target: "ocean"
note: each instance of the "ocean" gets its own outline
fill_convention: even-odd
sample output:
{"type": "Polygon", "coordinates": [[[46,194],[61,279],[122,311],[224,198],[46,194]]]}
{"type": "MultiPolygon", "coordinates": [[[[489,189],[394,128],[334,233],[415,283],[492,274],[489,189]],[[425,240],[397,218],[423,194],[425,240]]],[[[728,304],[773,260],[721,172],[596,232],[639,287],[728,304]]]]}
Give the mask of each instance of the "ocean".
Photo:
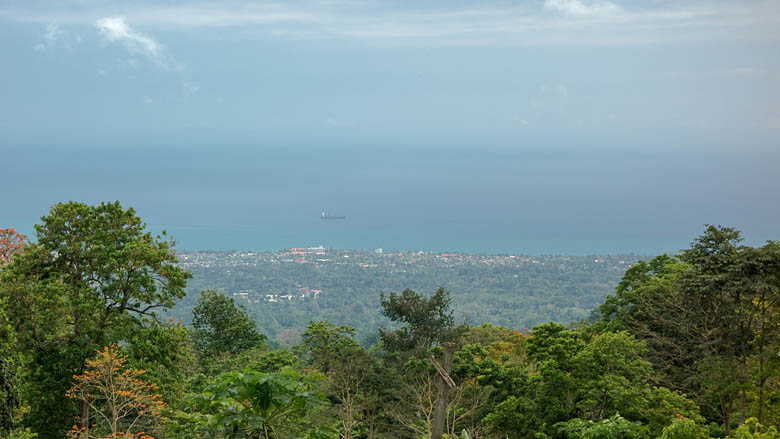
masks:
{"type": "Polygon", "coordinates": [[[4,171],[6,182],[0,214],[0,225],[31,233],[36,222],[56,202],[74,200],[90,203],[119,199],[125,207],[133,207],[154,233],[165,229],[175,237],[178,249],[263,250],[322,245],[331,248],[444,251],[476,253],[551,254],[581,255],[631,253],[651,255],[685,249],[707,223],[729,225],[743,230],[749,244],[780,237],[780,207],[755,188],[780,188],[773,164],[780,160],[757,157],[644,150],[616,150],[586,151],[573,148],[500,149],[480,148],[295,147],[103,148],[57,147],[0,150],[12,166],[4,171]],[[320,213],[346,216],[345,220],[320,220],[320,213]]]}

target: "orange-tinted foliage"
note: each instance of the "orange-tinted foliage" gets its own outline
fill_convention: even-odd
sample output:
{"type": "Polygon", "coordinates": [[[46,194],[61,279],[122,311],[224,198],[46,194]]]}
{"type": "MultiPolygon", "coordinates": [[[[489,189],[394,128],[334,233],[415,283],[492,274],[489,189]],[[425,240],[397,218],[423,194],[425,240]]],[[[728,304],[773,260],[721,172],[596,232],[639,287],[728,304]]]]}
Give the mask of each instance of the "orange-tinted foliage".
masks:
{"type": "Polygon", "coordinates": [[[20,253],[29,242],[29,239],[24,235],[17,232],[12,228],[6,228],[4,229],[0,229],[0,266],[8,263],[15,254],[20,253]]]}
{"type": "Polygon", "coordinates": [[[69,397],[88,402],[93,413],[93,417],[99,428],[89,431],[74,426],[70,433],[71,438],[89,437],[96,438],[153,439],[149,432],[139,431],[146,427],[153,427],[165,405],[157,391],[157,386],[142,379],[145,372],[128,369],[124,366],[126,361],[118,345],[109,345],[93,359],[87,360],[87,368],[83,374],[73,376],[75,383],[68,393],[69,397]]]}

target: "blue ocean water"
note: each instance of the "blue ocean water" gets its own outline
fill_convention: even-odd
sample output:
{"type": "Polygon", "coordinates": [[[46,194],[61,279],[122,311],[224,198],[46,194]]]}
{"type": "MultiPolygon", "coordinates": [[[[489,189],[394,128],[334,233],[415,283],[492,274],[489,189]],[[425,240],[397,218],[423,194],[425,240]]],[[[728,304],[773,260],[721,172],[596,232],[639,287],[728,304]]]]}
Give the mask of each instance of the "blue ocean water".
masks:
{"type": "Polygon", "coordinates": [[[454,148],[214,147],[198,148],[183,147],[6,149],[1,152],[13,165],[4,176],[14,189],[4,191],[0,217],[0,227],[13,227],[30,234],[34,223],[56,202],[74,200],[92,203],[113,199],[135,208],[152,232],[169,231],[182,249],[263,250],[320,245],[333,248],[452,251],[476,253],[558,254],[635,253],[649,255],[683,249],[702,231],[705,222],[741,228],[750,244],[780,237],[780,207],[757,188],[780,188],[774,166],[777,157],[717,154],[681,153],[668,150],[586,151],[573,148],[521,149],[454,148]],[[343,220],[320,220],[320,212],[347,217],[343,220]]]}

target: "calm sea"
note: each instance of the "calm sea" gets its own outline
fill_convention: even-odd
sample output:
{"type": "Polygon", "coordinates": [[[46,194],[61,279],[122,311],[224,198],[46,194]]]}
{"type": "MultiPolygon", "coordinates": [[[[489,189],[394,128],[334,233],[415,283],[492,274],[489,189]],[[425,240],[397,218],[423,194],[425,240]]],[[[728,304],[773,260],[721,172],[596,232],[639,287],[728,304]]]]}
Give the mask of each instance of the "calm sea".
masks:
{"type": "Polygon", "coordinates": [[[478,253],[570,254],[636,253],[649,255],[685,249],[707,222],[740,227],[752,244],[779,237],[780,207],[762,197],[756,187],[779,187],[772,160],[648,151],[613,151],[589,152],[568,148],[511,150],[427,148],[216,148],[107,148],[5,149],[1,151],[11,167],[4,170],[5,187],[0,215],[0,227],[14,227],[27,233],[52,204],[71,199],[95,204],[102,200],[119,200],[126,206],[133,206],[152,231],[169,230],[183,249],[262,250],[321,245],[333,248],[454,251],[478,253]],[[321,211],[347,218],[343,220],[320,220],[321,211]]]}

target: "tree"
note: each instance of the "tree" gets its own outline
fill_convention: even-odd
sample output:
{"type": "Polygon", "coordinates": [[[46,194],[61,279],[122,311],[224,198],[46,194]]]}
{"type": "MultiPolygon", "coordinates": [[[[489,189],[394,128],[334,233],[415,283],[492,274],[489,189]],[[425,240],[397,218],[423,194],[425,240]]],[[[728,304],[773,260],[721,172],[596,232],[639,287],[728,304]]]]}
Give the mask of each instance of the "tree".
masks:
{"type": "Polygon", "coordinates": [[[597,336],[575,356],[574,361],[578,365],[574,376],[577,380],[577,389],[580,396],[577,406],[581,414],[594,421],[599,421],[618,411],[630,414],[632,419],[637,419],[646,408],[645,404],[647,387],[646,380],[651,374],[651,364],[641,358],[646,348],[625,332],[608,333],[597,336]]]}
{"type": "Polygon", "coordinates": [[[0,436],[13,428],[16,408],[19,402],[17,373],[18,355],[15,344],[15,334],[11,325],[7,318],[5,311],[5,299],[0,295],[0,436]]]}
{"type": "MultiPolygon", "coordinates": [[[[399,352],[402,356],[421,355],[433,346],[442,346],[442,367],[435,358],[430,357],[438,372],[435,378],[436,395],[434,407],[430,417],[431,438],[442,439],[447,412],[447,399],[452,380],[449,376],[452,370],[452,362],[456,343],[466,330],[465,324],[456,326],[453,315],[453,311],[448,308],[451,302],[449,292],[440,287],[430,298],[424,298],[410,288],[399,294],[380,292],[380,302],[383,314],[395,322],[405,323],[400,329],[393,331],[381,328],[380,336],[386,348],[391,351],[399,352]]],[[[421,385],[420,389],[426,389],[427,385],[421,385]]]]}
{"type": "Polygon", "coordinates": [[[221,354],[237,354],[257,346],[265,342],[266,337],[257,332],[254,321],[249,318],[243,306],[235,303],[233,299],[213,290],[207,290],[202,292],[192,312],[193,316],[192,324],[194,331],[193,337],[196,347],[204,358],[213,358],[221,354]]]}
{"type": "Polygon", "coordinates": [[[617,414],[607,419],[597,422],[575,418],[556,424],[555,426],[563,437],[571,439],[642,439],[645,435],[645,429],[637,423],[631,422],[617,414]]]}
{"type": "Polygon", "coordinates": [[[375,433],[369,418],[370,413],[371,385],[379,366],[374,358],[354,340],[354,328],[347,326],[336,326],[327,322],[312,322],[303,333],[303,346],[309,358],[310,363],[327,376],[324,389],[335,405],[335,410],[340,420],[341,435],[342,439],[352,439],[363,422],[369,431],[369,437],[375,433]]]}
{"type": "Polygon", "coordinates": [[[711,366],[720,365],[723,377],[733,378],[728,382],[718,379],[709,383],[719,389],[717,396],[728,435],[730,431],[735,400],[739,402],[740,424],[746,419],[748,376],[748,349],[753,330],[752,313],[746,312],[750,301],[750,291],[746,287],[741,265],[741,254],[744,248],[739,246],[742,239],[738,230],[726,227],[707,225],[703,234],[695,239],[690,248],[681,252],[681,259],[692,267],[682,278],[682,290],[688,305],[700,311],[696,318],[701,343],[709,348],[702,353],[711,366]]]}
{"type": "Polygon", "coordinates": [[[231,372],[220,375],[202,392],[188,397],[199,414],[205,415],[206,428],[212,437],[238,439],[289,439],[305,437],[318,437],[328,430],[313,421],[313,414],[321,407],[328,404],[325,395],[317,391],[318,376],[314,375],[303,376],[290,369],[286,369],[280,372],[268,374],[249,371],[243,373],[231,372]]]}
{"type": "Polygon", "coordinates": [[[734,435],[734,439],[780,439],[780,433],[775,425],[766,427],[759,423],[756,418],[748,418],[746,422],[737,429],[734,435]]]}
{"type": "Polygon", "coordinates": [[[699,385],[696,362],[702,358],[699,346],[702,334],[699,327],[699,310],[689,304],[691,298],[687,297],[682,287],[682,279],[692,267],[676,258],[661,254],[648,262],[641,261],[628,269],[616,289],[616,295],[608,297],[599,308],[600,320],[591,329],[596,332],[627,330],[649,347],[645,357],[656,370],[656,383],[673,389],[692,393],[698,391],[699,385]]]}
{"type": "MultiPolygon", "coordinates": [[[[8,431],[12,428],[15,415],[15,409],[19,402],[18,389],[17,367],[19,363],[15,345],[15,336],[14,331],[7,317],[5,309],[5,300],[0,294],[0,433],[8,431]]],[[[29,242],[28,238],[11,228],[0,229],[0,269],[11,260],[14,255],[21,253],[29,242]]]]}
{"type": "Polygon", "coordinates": [[[680,416],[674,420],[662,430],[662,433],[659,439],[706,439],[708,436],[703,428],[690,419],[680,416]]]}
{"type": "Polygon", "coordinates": [[[157,386],[142,379],[145,372],[125,368],[126,359],[117,345],[109,345],[93,359],[87,360],[85,373],[74,376],[74,384],[67,394],[71,398],[85,402],[92,410],[92,423],[90,427],[73,428],[70,436],[74,438],[126,438],[153,439],[150,433],[156,426],[157,421],[165,405],[158,392],[157,386]]]}
{"type": "Polygon", "coordinates": [[[14,255],[22,252],[25,246],[29,244],[29,239],[24,235],[17,232],[12,228],[0,228],[0,266],[9,263],[14,255]]]}
{"type": "Polygon", "coordinates": [[[743,423],[753,409],[762,421],[770,413],[767,409],[776,391],[773,384],[780,373],[780,362],[775,354],[780,343],[780,243],[770,242],[762,248],[744,247],[739,231],[726,227],[709,225],[676,259],[663,255],[647,263],[640,262],[628,270],[613,296],[600,307],[601,320],[593,328],[597,330],[628,330],[648,346],[646,357],[656,369],[656,382],[695,397],[709,419],[723,424],[728,436],[734,424],[743,423]]]}
{"type": "Polygon", "coordinates": [[[182,397],[191,391],[189,379],[197,373],[197,356],[191,338],[190,330],[179,321],[171,320],[161,322],[156,319],[145,318],[140,326],[130,326],[127,331],[120,336],[124,343],[124,352],[127,357],[127,366],[132,369],[145,371],[145,379],[157,385],[162,398],[174,407],[180,406],[182,397]]]}
{"type": "MultiPolygon", "coordinates": [[[[170,242],[151,235],[133,209],[123,209],[119,202],[105,203],[95,206],[74,202],[56,204],[36,227],[37,243],[29,245],[24,253],[13,258],[1,273],[0,294],[8,299],[8,313],[28,362],[27,394],[33,403],[25,421],[44,438],[61,437],[73,416],[74,407],[64,393],[71,387],[72,376],[84,372],[88,358],[105,345],[121,341],[122,332],[141,325],[141,317],[155,318],[155,310],[172,307],[176,299],[184,297],[184,288],[190,274],[179,267],[170,242]]],[[[88,404],[81,402],[78,408],[79,427],[87,427],[90,417],[88,404]]]]}
{"type": "Polygon", "coordinates": [[[578,368],[577,355],[585,348],[586,343],[583,339],[584,334],[555,323],[549,323],[533,328],[533,335],[528,339],[527,349],[528,357],[538,372],[530,377],[530,389],[533,393],[533,418],[541,425],[551,426],[556,423],[570,418],[576,414],[577,395],[579,390],[576,375],[578,368]]]}
{"type": "Polygon", "coordinates": [[[465,325],[455,325],[453,311],[449,309],[451,301],[450,294],[443,288],[439,288],[431,297],[427,298],[410,289],[404,290],[401,294],[380,292],[380,303],[382,307],[382,314],[395,322],[404,323],[400,329],[393,331],[383,328],[379,329],[380,336],[387,350],[415,354],[423,353],[432,346],[446,342],[457,340],[465,331],[465,325]]]}

